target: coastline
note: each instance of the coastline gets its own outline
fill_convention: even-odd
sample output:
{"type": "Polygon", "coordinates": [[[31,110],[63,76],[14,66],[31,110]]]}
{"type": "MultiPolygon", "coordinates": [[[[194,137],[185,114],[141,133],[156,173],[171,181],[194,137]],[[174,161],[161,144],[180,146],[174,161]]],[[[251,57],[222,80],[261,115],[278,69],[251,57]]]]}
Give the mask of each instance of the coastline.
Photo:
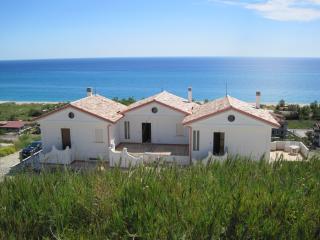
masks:
{"type": "Polygon", "coordinates": [[[67,103],[65,100],[65,102],[63,101],[58,102],[56,101],[11,101],[7,100],[9,101],[2,100],[1,102],[0,100],[0,104],[9,103],[14,103],[18,105],[29,104],[52,104],[67,103]]]}

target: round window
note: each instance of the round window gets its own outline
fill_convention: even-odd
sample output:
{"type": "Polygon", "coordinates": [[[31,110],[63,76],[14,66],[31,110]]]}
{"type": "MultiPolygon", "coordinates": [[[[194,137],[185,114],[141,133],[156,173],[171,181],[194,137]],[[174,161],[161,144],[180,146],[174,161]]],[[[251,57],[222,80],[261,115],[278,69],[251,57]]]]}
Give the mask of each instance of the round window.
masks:
{"type": "Polygon", "coordinates": [[[157,107],[154,107],[151,109],[152,113],[157,113],[158,111],[157,107]]]}
{"type": "Polygon", "coordinates": [[[231,122],[233,122],[235,120],[235,116],[233,115],[229,115],[228,117],[228,121],[231,122]]]}
{"type": "Polygon", "coordinates": [[[75,118],[74,117],[74,113],[73,112],[69,112],[68,117],[71,119],[75,118]]]}

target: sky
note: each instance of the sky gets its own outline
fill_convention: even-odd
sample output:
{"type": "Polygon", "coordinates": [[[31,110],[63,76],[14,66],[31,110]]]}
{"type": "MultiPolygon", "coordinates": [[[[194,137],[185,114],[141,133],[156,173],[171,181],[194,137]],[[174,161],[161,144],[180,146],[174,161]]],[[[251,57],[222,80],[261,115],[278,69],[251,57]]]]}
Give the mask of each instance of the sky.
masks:
{"type": "Polygon", "coordinates": [[[0,60],[15,59],[81,58],[94,57],[134,57],[169,56],[232,56],[255,57],[320,57],[320,0],[53,0],[0,0],[0,60]]]}

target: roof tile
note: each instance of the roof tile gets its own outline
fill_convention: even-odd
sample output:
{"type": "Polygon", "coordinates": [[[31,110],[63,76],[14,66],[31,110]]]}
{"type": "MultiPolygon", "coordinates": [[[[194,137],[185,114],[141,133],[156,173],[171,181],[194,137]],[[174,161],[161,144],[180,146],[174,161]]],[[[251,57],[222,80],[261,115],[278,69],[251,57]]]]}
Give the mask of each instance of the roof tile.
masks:
{"type": "Polygon", "coordinates": [[[230,96],[227,96],[222,98],[212,101],[194,108],[192,114],[184,118],[183,123],[185,124],[196,121],[230,109],[234,109],[250,116],[268,123],[274,126],[279,126],[279,124],[269,112],[265,110],[256,108],[250,104],[237,99],[230,96]]]}
{"type": "Polygon", "coordinates": [[[145,105],[152,102],[157,102],[161,104],[165,105],[169,107],[183,112],[187,114],[191,114],[194,107],[198,106],[198,104],[193,102],[190,103],[189,101],[185,99],[165,91],[162,92],[157,94],[153,96],[143,99],[132,104],[123,112],[126,112],[132,110],[145,105]]]}
{"type": "Polygon", "coordinates": [[[114,122],[118,121],[119,119],[123,117],[123,115],[119,112],[121,112],[128,108],[125,105],[104,97],[100,95],[92,95],[70,103],[70,105],[74,107],[92,114],[109,121],[114,122]]]}

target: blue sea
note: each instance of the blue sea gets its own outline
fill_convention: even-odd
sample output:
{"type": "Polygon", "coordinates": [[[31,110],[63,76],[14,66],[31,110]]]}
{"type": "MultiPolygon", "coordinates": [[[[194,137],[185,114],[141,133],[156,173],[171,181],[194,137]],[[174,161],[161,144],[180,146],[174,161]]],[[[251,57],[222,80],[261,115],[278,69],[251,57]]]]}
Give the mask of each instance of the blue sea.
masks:
{"type": "Polygon", "coordinates": [[[228,94],[243,100],[254,102],[256,90],[262,91],[262,102],[277,102],[281,99],[296,103],[309,103],[316,100],[320,101],[320,59],[288,58],[225,58],[219,57],[191,58],[181,57],[177,58],[115,58],[81,59],[33,60],[7,61],[0,61],[0,101],[71,101],[85,96],[86,87],[93,87],[97,93],[110,98],[116,97],[123,98],[132,97],[139,99],[146,97],[161,91],[166,90],[183,97],[187,97],[187,88],[192,85],[193,91],[193,97],[198,100],[213,99],[224,96],[227,88],[228,94]]]}

